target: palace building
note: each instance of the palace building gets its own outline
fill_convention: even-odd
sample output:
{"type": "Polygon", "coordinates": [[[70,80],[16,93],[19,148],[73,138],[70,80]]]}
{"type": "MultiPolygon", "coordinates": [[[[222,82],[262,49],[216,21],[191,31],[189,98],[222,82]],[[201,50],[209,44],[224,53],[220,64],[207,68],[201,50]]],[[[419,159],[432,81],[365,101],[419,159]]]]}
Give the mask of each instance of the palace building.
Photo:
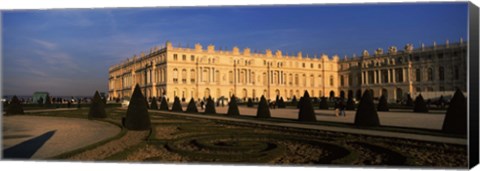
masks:
{"type": "Polygon", "coordinates": [[[402,51],[393,46],[386,52],[379,48],[371,56],[366,49],[361,56],[345,57],[341,58],[336,55],[329,57],[323,53],[320,57],[303,56],[301,52],[293,56],[284,54],[279,50],[273,52],[269,48],[263,53],[252,52],[248,47],[242,51],[236,46],[230,51],[215,49],[214,45],[209,45],[205,50],[200,44],[196,44],[194,48],[174,47],[169,41],[162,47],[155,47],[147,54],[143,53],[109,68],[109,95],[110,99],[130,97],[135,85],[139,84],[142,89],[142,93],[148,97],[156,97],[165,96],[171,100],[176,96],[182,99],[202,99],[209,96],[216,99],[229,98],[233,94],[242,99],[250,98],[258,99],[263,95],[268,99],[275,99],[277,95],[289,99],[302,96],[305,90],[313,97],[334,97],[351,95],[359,98],[363,90],[372,89],[375,98],[385,94],[390,102],[403,101],[408,93],[414,96],[421,92],[425,99],[442,96],[451,96],[456,87],[465,92],[467,83],[467,47],[465,41],[461,40],[457,43],[446,43],[442,45],[424,46],[414,49],[413,45],[407,44],[402,51]]]}

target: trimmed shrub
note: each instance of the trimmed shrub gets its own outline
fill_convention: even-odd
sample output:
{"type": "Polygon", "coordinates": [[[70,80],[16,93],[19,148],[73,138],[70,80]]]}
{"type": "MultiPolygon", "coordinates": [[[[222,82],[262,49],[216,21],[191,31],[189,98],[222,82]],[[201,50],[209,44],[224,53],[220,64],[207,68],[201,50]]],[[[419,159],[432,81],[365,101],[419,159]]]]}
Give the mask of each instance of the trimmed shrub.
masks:
{"type": "Polygon", "coordinates": [[[163,96],[161,100],[160,106],[159,110],[164,111],[169,111],[169,109],[168,102],[167,102],[165,97],[163,96]]]}
{"type": "MultiPolygon", "coordinates": [[[[247,107],[253,107],[254,106],[253,101],[251,98],[248,98],[247,105],[247,107]]],[[[232,98],[232,100],[233,100],[233,99],[232,98]]],[[[235,99],[235,101],[236,101],[236,100],[235,99]]]]}
{"type": "Polygon", "coordinates": [[[351,98],[350,96],[347,100],[346,106],[346,110],[355,110],[355,103],[353,99],[353,95],[351,98]]]}
{"type": "Polygon", "coordinates": [[[180,101],[179,97],[175,97],[174,100],[173,106],[172,107],[172,111],[175,112],[183,112],[182,106],[180,101]]]}
{"type": "Polygon", "coordinates": [[[413,100],[410,95],[409,93],[407,96],[406,106],[413,106],[413,100]]]}
{"type": "Polygon", "coordinates": [[[303,103],[303,97],[300,97],[300,100],[297,105],[297,109],[300,109],[302,107],[303,103]]]}
{"type": "Polygon", "coordinates": [[[300,102],[302,105],[300,107],[298,120],[301,121],[316,121],[316,117],[314,111],[312,102],[309,96],[308,91],[305,91],[304,95],[301,99],[301,102],[300,102]]]}
{"type": "Polygon", "coordinates": [[[447,110],[443,124],[442,129],[443,132],[448,133],[466,135],[467,133],[467,100],[459,89],[457,89],[453,97],[450,102],[450,104],[447,110]]]}
{"type": "Polygon", "coordinates": [[[8,106],[6,111],[6,115],[23,114],[24,114],[23,106],[22,105],[20,101],[17,97],[18,96],[13,96],[13,97],[8,106]]]}
{"type": "Polygon", "coordinates": [[[210,95],[209,98],[207,100],[205,111],[204,113],[207,114],[216,114],[216,111],[214,102],[211,97],[210,95]]]}
{"type": "Polygon", "coordinates": [[[279,101],[278,102],[278,108],[286,108],[286,105],[284,101],[283,97],[280,97],[279,101]]]}
{"type": "Polygon", "coordinates": [[[382,95],[379,100],[378,106],[377,107],[377,111],[389,111],[388,104],[386,97],[387,96],[382,95]]]}
{"type": "Polygon", "coordinates": [[[150,109],[158,110],[158,108],[157,101],[155,97],[153,97],[153,98],[150,105],[150,109]]]}
{"type": "MultiPolygon", "coordinates": [[[[236,116],[240,115],[238,107],[237,102],[235,95],[232,95],[231,100],[229,104],[227,115],[232,116],[236,116]]],[[[249,100],[250,101],[251,101],[250,97],[249,100]]]]}
{"type": "Polygon", "coordinates": [[[428,111],[427,105],[423,98],[424,97],[420,94],[416,97],[414,105],[414,112],[425,113],[429,112],[428,111]]]}
{"type": "Polygon", "coordinates": [[[132,94],[125,119],[123,120],[124,124],[125,127],[130,130],[148,130],[151,128],[151,124],[146,102],[145,98],[142,93],[138,84],[137,84],[132,94]]]}
{"type": "Polygon", "coordinates": [[[356,126],[365,127],[371,127],[380,126],[380,124],[377,112],[375,108],[371,91],[367,90],[366,89],[360,101],[358,108],[356,112],[354,123],[356,126]]]}
{"type": "Polygon", "coordinates": [[[269,107],[266,100],[264,96],[262,95],[258,106],[257,111],[256,117],[259,118],[269,118],[271,117],[269,109],[269,107]]]}
{"type": "Polygon", "coordinates": [[[99,91],[96,91],[92,100],[88,116],[89,119],[96,118],[106,118],[105,105],[102,100],[98,92],[99,91]]]}
{"type": "Polygon", "coordinates": [[[320,109],[329,109],[328,102],[327,103],[327,98],[326,97],[322,97],[320,101],[319,108],[320,109]]]}
{"type": "Polygon", "coordinates": [[[297,105],[298,102],[296,96],[294,95],[291,102],[291,105],[297,106],[298,104],[297,105]]]}
{"type": "Polygon", "coordinates": [[[197,108],[196,103],[192,97],[187,107],[186,113],[198,113],[198,109],[197,108]]]}

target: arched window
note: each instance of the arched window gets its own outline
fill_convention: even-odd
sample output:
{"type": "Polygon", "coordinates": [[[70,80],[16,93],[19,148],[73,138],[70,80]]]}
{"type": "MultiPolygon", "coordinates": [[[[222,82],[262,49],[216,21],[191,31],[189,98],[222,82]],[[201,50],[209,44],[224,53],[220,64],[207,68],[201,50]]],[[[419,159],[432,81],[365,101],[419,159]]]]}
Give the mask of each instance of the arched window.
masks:
{"type": "Polygon", "coordinates": [[[219,70],[216,70],[215,75],[216,73],[215,78],[217,80],[214,80],[218,83],[220,83],[220,74],[219,70]]]}
{"type": "Polygon", "coordinates": [[[432,81],[433,79],[433,69],[432,68],[428,68],[427,74],[428,76],[428,81],[432,81]]]}
{"type": "Polygon", "coordinates": [[[306,88],[307,84],[307,79],[306,74],[303,74],[302,77],[303,86],[305,86],[306,88]]]}
{"type": "Polygon", "coordinates": [[[178,71],[175,67],[173,70],[173,82],[177,83],[178,81],[178,71]]]}
{"type": "Polygon", "coordinates": [[[299,85],[299,81],[298,74],[295,74],[295,85],[299,85]]]}
{"type": "Polygon", "coordinates": [[[445,78],[444,71],[444,67],[440,66],[442,67],[439,67],[439,80],[444,80],[445,78]]]}
{"type": "Polygon", "coordinates": [[[187,82],[187,71],[188,70],[184,69],[182,71],[182,82],[185,83],[187,82]]]}
{"type": "Polygon", "coordinates": [[[196,74],[194,69],[191,69],[190,73],[191,71],[190,75],[191,81],[191,83],[194,83],[195,82],[196,74]]]}

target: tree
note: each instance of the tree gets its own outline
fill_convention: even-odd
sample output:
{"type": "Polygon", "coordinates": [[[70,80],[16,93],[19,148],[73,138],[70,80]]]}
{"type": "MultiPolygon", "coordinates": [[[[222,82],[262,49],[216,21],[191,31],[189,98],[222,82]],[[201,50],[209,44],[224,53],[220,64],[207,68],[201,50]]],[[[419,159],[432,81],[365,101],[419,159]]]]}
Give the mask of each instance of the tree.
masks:
{"type": "Polygon", "coordinates": [[[372,95],[370,90],[365,90],[359,104],[358,108],[356,112],[354,123],[356,126],[365,127],[371,127],[380,126],[380,124],[377,112],[374,104],[372,95]]]}
{"type": "Polygon", "coordinates": [[[387,99],[385,95],[382,95],[379,100],[379,102],[377,107],[377,111],[389,111],[387,99]]]}
{"type": "Polygon", "coordinates": [[[254,106],[253,101],[251,98],[248,98],[247,105],[247,107],[253,107],[254,106]]]}
{"type": "Polygon", "coordinates": [[[197,108],[196,103],[192,97],[187,107],[186,113],[198,113],[198,109],[197,108]]]}
{"type": "Polygon", "coordinates": [[[167,102],[165,97],[163,96],[161,100],[160,107],[160,109],[158,110],[165,111],[169,111],[169,109],[168,102],[167,102]]]}
{"type": "Polygon", "coordinates": [[[150,105],[150,109],[158,110],[158,108],[157,101],[155,97],[153,97],[153,98],[150,105]]]}
{"type": "MultiPolygon", "coordinates": [[[[240,115],[235,95],[232,95],[227,114],[229,116],[238,116],[240,115]]],[[[249,100],[250,101],[251,101],[250,97],[249,100]]]]}
{"type": "Polygon", "coordinates": [[[106,118],[107,116],[105,110],[105,105],[102,100],[98,92],[99,91],[96,91],[92,100],[90,108],[88,115],[89,120],[90,119],[97,118],[106,118]]]}
{"type": "Polygon", "coordinates": [[[442,129],[443,132],[448,133],[466,135],[467,133],[467,100],[461,91],[461,90],[457,89],[453,97],[450,102],[450,104],[447,110],[443,124],[442,129]]]}
{"type": "Polygon", "coordinates": [[[291,102],[291,105],[297,106],[298,104],[297,105],[298,102],[296,96],[294,95],[291,102]]]}
{"type": "Polygon", "coordinates": [[[12,97],[12,99],[9,104],[6,110],[6,115],[23,114],[24,114],[23,106],[22,105],[20,101],[17,97],[16,95],[12,97]]]}
{"type": "Polygon", "coordinates": [[[45,101],[45,107],[47,107],[47,108],[51,106],[51,97],[47,94],[45,101]]]}
{"type": "Polygon", "coordinates": [[[301,99],[300,103],[302,104],[300,107],[298,120],[301,121],[312,121],[310,122],[316,121],[316,117],[314,111],[312,102],[308,93],[308,91],[305,91],[304,95],[301,99]]]}
{"type": "Polygon", "coordinates": [[[211,97],[210,95],[207,100],[206,106],[205,108],[205,112],[203,113],[208,114],[216,114],[215,106],[214,102],[211,97]]]}
{"type": "Polygon", "coordinates": [[[428,111],[428,109],[425,101],[424,100],[422,95],[420,93],[416,98],[414,104],[414,112],[425,113],[429,112],[428,111]]]}
{"type": "Polygon", "coordinates": [[[322,97],[319,105],[319,109],[329,109],[328,102],[327,103],[327,98],[326,97],[322,97]]]}
{"type": "Polygon", "coordinates": [[[410,94],[407,95],[406,106],[413,106],[413,100],[410,95],[410,94]]]}
{"type": "Polygon", "coordinates": [[[272,117],[270,115],[269,107],[266,100],[264,96],[262,94],[260,101],[258,105],[257,112],[257,113],[256,117],[259,118],[268,118],[272,117]]]}
{"type": "Polygon", "coordinates": [[[131,97],[126,116],[124,120],[124,125],[127,129],[132,130],[148,130],[151,128],[151,124],[146,101],[145,97],[144,97],[138,84],[137,84],[131,97]]]}
{"type": "Polygon", "coordinates": [[[280,97],[278,104],[278,108],[286,108],[286,107],[283,97],[280,97]]]}
{"type": "Polygon", "coordinates": [[[355,103],[353,99],[353,95],[352,97],[349,96],[347,100],[346,106],[346,110],[355,110],[355,103]]]}
{"type": "Polygon", "coordinates": [[[302,107],[303,103],[303,97],[300,97],[300,99],[298,103],[297,104],[297,109],[300,109],[302,107]]]}
{"type": "Polygon", "coordinates": [[[172,111],[175,112],[183,112],[182,106],[180,101],[179,97],[176,96],[174,99],[174,102],[172,107],[172,111]]]}

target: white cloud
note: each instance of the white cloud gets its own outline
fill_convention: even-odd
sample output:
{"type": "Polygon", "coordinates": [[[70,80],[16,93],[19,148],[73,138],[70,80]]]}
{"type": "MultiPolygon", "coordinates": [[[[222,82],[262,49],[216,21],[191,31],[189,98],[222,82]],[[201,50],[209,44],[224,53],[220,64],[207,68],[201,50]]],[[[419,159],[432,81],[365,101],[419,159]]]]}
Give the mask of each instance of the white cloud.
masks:
{"type": "Polygon", "coordinates": [[[39,45],[40,45],[45,48],[52,50],[57,48],[57,45],[53,43],[47,41],[36,39],[32,39],[32,41],[39,45]]]}

